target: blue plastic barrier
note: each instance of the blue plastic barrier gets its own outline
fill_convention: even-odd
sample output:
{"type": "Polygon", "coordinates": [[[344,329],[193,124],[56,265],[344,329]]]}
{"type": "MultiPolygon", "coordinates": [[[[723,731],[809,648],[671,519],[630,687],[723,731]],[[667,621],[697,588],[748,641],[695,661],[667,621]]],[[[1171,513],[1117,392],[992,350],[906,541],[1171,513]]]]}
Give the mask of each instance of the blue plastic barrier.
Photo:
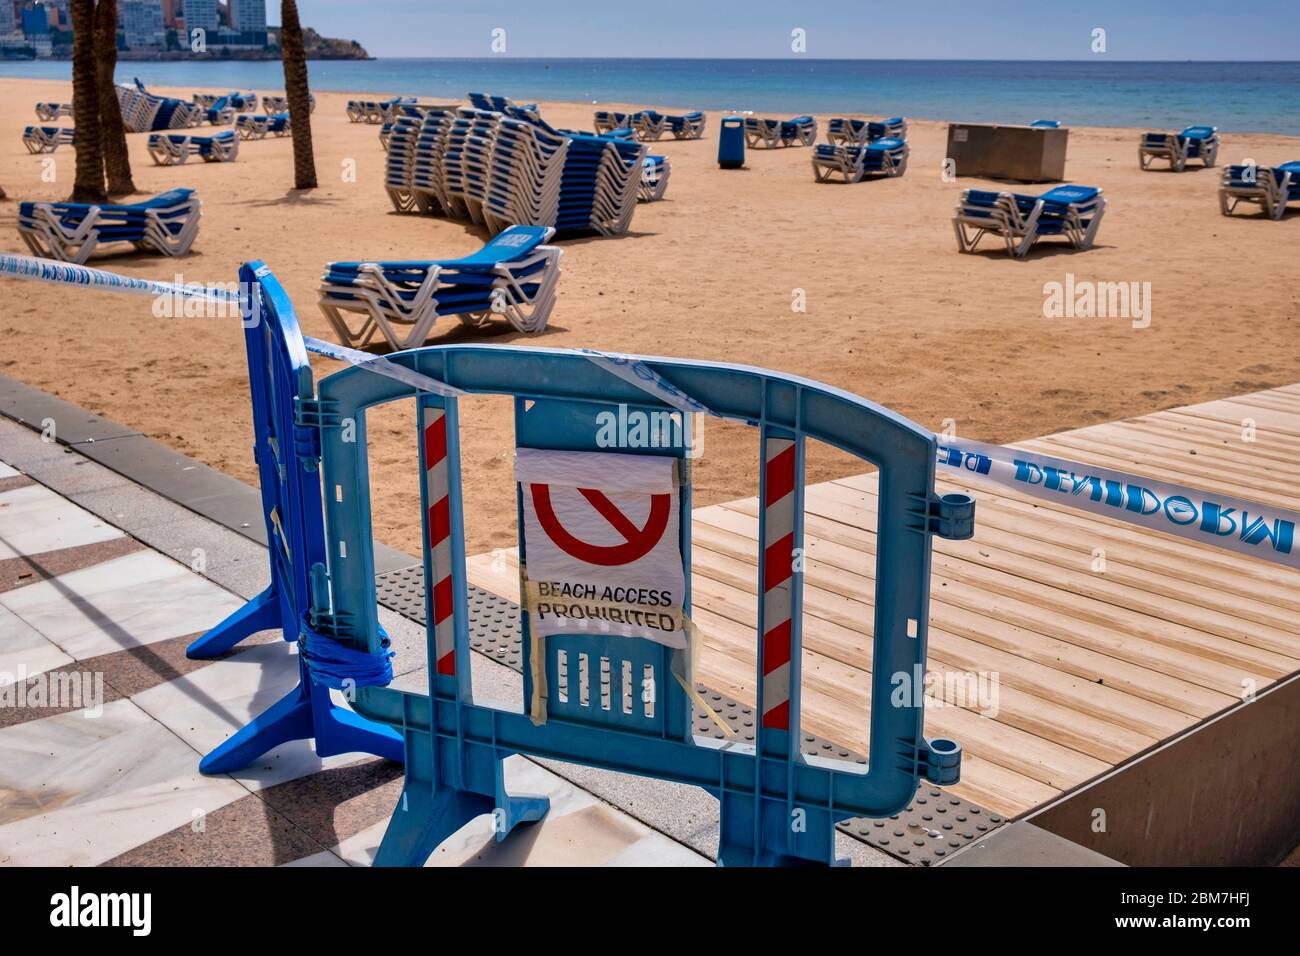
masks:
{"type": "Polygon", "coordinates": [[[718,163],[720,168],[727,169],[743,168],[745,160],[745,131],[743,118],[736,116],[725,116],[721,122],[718,150],[718,163]]]}
{"type": "MultiPolygon", "coordinates": [[[[189,658],[206,658],[222,654],[256,631],[281,628],[286,640],[296,641],[315,614],[310,577],[311,568],[324,563],[325,537],[314,430],[295,421],[302,407],[314,402],[312,371],[292,306],[281,285],[261,262],[244,263],[240,272],[254,434],[254,453],[258,468],[270,561],[270,586],[186,648],[189,658]]],[[[199,769],[205,773],[234,772],[286,741],[313,738],[319,756],[353,752],[369,753],[400,761],[404,758],[401,737],[388,727],[372,723],[330,701],[329,688],[312,676],[309,656],[299,648],[299,686],[203,758],[199,769]]]]}
{"type": "MultiPolygon", "coordinates": [[[[673,651],[651,641],[613,636],[553,635],[543,642],[546,687],[560,688],[561,653],[567,661],[568,700],[549,695],[545,721],[476,704],[471,692],[457,399],[419,394],[429,687],[427,694],[372,686],[358,690],[357,712],[401,730],[406,750],[406,784],[375,859],[377,865],[419,865],[440,842],[478,815],[495,812],[498,838],[547,812],[546,799],[508,795],[501,761],[517,752],[701,786],[720,800],[719,864],[834,863],[834,823],[853,816],[885,817],[907,806],[921,778],[946,786],[958,780],[961,750],[953,741],[924,739],[921,700],[891,701],[892,676],[925,667],[931,535],[970,537],[974,503],[966,496],[935,496],[936,440],[932,433],[864,399],[817,383],[754,368],[666,359],[644,359],[642,366],[721,416],[758,427],[762,453],[758,634],[756,742],[752,745],[692,737],[688,665],[674,674],[673,651]],[[800,755],[801,575],[792,559],[803,544],[804,439],[822,440],[880,468],[869,765],[800,755]],[[623,701],[623,663],[651,670],[654,707],[604,707],[598,677],[586,699],[579,691],[575,654],[609,662],[609,701],[623,701]]],[[[600,413],[671,412],[674,408],[577,351],[477,345],[432,347],[392,354],[389,360],[471,393],[513,395],[519,446],[594,452],[600,413]]],[[[368,408],[417,395],[403,383],[353,367],[321,381],[318,401],[332,614],[319,618],[340,640],[375,654],[385,646],[377,620],[365,421],[368,408]]],[[[690,484],[684,477],[678,491],[689,614],[690,484]]],[[[526,700],[533,699],[533,662],[528,613],[521,613],[526,700]]],[[[673,454],[660,447],[642,453],[673,454]]]]}

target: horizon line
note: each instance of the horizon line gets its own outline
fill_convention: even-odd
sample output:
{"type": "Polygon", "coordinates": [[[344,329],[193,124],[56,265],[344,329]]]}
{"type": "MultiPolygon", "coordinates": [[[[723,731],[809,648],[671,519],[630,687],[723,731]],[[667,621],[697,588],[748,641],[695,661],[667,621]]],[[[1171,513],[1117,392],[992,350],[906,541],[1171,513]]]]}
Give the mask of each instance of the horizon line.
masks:
{"type": "Polygon", "coordinates": [[[712,61],[721,60],[784,61],[813,60],[821,62],[899,62],[920,61],[925,62],[1044,63],[1087,63],[1101,60],[1136,63],[1249,63],[1300,64],[1300,59],[1287,60],[1226,58],[1220,59],[1173,58],[1134,58],[1100,55],[1084,58],[1061,58],[1047,57],[1025,58],[963,58],[932,56],[894,57],[815,57],[804,54],[789,54],[782,56],[631,56],[624,57],[602,56],[546,55],[519,56],[507,54],[492,54],[484,56],[422,56],[379,54],[371,54],[369,59],[470,61],[499,60],[530,61],[547,60],[659,61],[712,61]]]}

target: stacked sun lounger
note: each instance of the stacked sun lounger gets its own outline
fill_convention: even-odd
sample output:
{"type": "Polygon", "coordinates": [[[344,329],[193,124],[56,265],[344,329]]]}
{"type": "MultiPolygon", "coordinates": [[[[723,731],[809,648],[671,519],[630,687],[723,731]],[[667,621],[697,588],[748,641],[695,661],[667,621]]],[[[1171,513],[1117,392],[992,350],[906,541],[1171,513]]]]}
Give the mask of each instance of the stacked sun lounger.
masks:
{"type": "Polygon", "coordinates": [[[1275,220],[1281,220],[1285,214],[1288,203],[1300,201],[1300,161],[1291,161],[1275,167],[1265,167],[1251,164],[1226,166],[1224,170],[1219,193],[1221,211],[1225,216],[1232,214],[1238,204],[1245,202],[1259,205],[1265,215],[1275,220]]]}
{"type": "MultiPolygon", "coordinates": [[[[262,109],[265,114],[270,115],[289,112],[288,96],[284,95],[263,95],[262,100],[262,109]]],[[[314,93],[309,93],[309,112],[314,113],[316,105],[316,98],[314,93]]]]}
{"type": "Polygon", "coordinates": [[[261,139],[266,137],[268,133],[280,137],[291,135],[291,128],[290,117],[287,111],[273,115],[259,114],[240,114],[235,121],[235,127],[241,139],[261,139]]]}
{"type": "Polygon", "coordinates": [[[609,133],[616,130],[625,129],[630,129],[630,118],[633,114],[606,110],[597,110],[594,114],[594,130],[597,135],[609,133]]]}
{"type": "Polygon", "coordinates": [[[689,113],[678,115],[668,114],[664,116],[668,131],[678,140],[701,139],[705,128],[705,115],[697,110],[689,113]]]}
{"type": "Polygon", "coordinates": [[[196,104],[175,98],[157,96],[147,93],[137,80],[136,86],[118,85],[116,89],[124,125],[129,132],[144,132],[195,127],[202,124],[207,115],[206,109],[196,104]]]}
{"type": "Polygon", "coordinates": [[[218,100],[226,100],[228,105],[237,112],[255,111],[257,104],[257,95],[253,92],[231,91],[225,94],[212,94],[196,93],[192,95],[192,102],[204,108],[209,108],[215,105],[218,100]]]}
{"type": "Polygon", "coordinates": [[[371,100],[348,100],[346,104],[346,113],[350,122],[357,123],[377,124],[383,121],[383,110],[379,101],[371,100]]]}
{"type": "Polygon", "coordinates": [[[197,156],[208,162],[229,162],[237,158],[239,137],[235,130],[227,130],[210,136],[202,136],[172,133],[155,133],[150,135],[147,146],[149,154],[157,165],[175,165],[185,163],[191,155],[197,156]]]}
{"type": "Polygon", "coordinates": [[[961,252],[972,252],[985,234],[999,235],[1005,242],[1008,253],[1014,257],[1023,257],[1037,240],[1051,236],[1065,237],[1075,249],[1087,249],[1092,245],[1105,210],[1105,201],[1099,188],[1065,184],[1036,196],[972,189],[964,190],[952,221],[961,252]]]}
{"type": "Polygon", "coordinates": [[[560,249],[545,244],[556,231],[550,227],[514,226],[498,234],[482,250],[460,260],[329,263],[322,278],[320,306],[344,344],[364,347],[379,333],[394,350],[423,344],[439,316],[455,316],[470,327],[483,327],[495,316],[503,318],[521,333],[538,333],[544,328],[554,304],[559,270],[560,249]],[[347,316],[359,317],[359,324],[348,325],[347,316]]]}
{"type": "MultiPolygon", "coordinates": [[[[426,112],[412,145],[410,123],[399,117],[392,130],[385,184],[395,208],[402,212],[412,207],[471,220],[495,232],[516,224],[550,226],[564,232],[589,231],[614,234],[627,231],[643,184],[646,146],[615,135],[601,136],[555,130],[529,108],[510,106],[504,113],[470,107],[426,112]]],[[[659,181],[652,172],[654,191],[662,194],[659,181]]]]}
{"type": "Polygon", "coordinates": [[[234,117],[237,112],[227,97],[219,97],[206,107],[202,107],[206,120],[212,125],[229,125],[234,122],[234,117]]]}
{"type": "Polygon", "coordinates": [[[99,246],[106,243],[129,242],[139,249],[151,249],[169,256],[185,255],[198,232],[201,204],[192,189],[174,189],[143,202],[127,205],[98,205],[57,202],[22,202],[19,207],[18,228],[25,242],[36,256],[83,264],[99,246]]]}
{"type": "Polygon", "coordinates": [[[444,158],[448,140],[447,133],[457,116],[458,110],[428,110],[420,121],[415,142],[406,161],[395,161],[392,148],[389,157],[389,190],[395,205],[399,203],[400,189],[406,189],[413,198],[415,205],[421,212],[451,216],[464,216],[464,209],[454,209],[447,194],[444,158]]]}
{"type": "Polygon", "coordinates": [[[862,119],[836,117],[829,120],[826,135],[828,143],[835,144],[858,145],[886,137],[906,138],[907,124],[904,118],[896,117],[878,121],[862,119]]]}
{"type": "Polygon", "coordinates": [[[73,114],[73,106],[69,103],[47,102],[37,102],[34,107],[38,119],[48,122],[65,116],[71,118],[73,114]]]}
{"type": "Polygon", "coordinates": [[[527,104],[516,104],[507,97],[471,92],[467,94],[471,107],[482,110],[503,113],[513,108],[536,113],[538,109],[537,103],[527,104]]]}
{"type": "Polygon", "coordinates": [[[75,129],[70,127],[36,126],[26,126],[22,138],[24,144],[30,153],[52,153],[61,145],[75,145],[75,129]]]}
{"type": "Polygon", "coordinates": [[[1145,132],[1139,141],[1139,161],[1142,169],[1149,169],[1156,158],[1168,161],[1173,171],[1182,171],[1189,159],[1200,159],[1205,167],[1215,166],[1219,144],[1217,127],[1207,126],[1190,126],[1178,133],[1145,132]]]}
{"type": "Polygon", "coordinates": [[[893,136],[879,138],[865,144],[851,145],[817,144],[811,160],[816,182],[842,181],[848,183],[857,183],[870,176],[899,177],[906,171],[909,149],[907,141],[893,136]]]}
{"type": "Polygon", "coordinates": [[[1038,119],[1033,121],[1029,124],[1031,128],[1055,129],[1060,128],[1060,123],[1058,120],[1046,119],[1038,119]]]}
{"type": "Polygon", "coordinates": [[[752,148],[773,148],[787,146],[811,146],[816,138],[817,126],[814,118],[806,115],[787,120],[749,116],[745,118],[745,132],[747,145],[752,148]]]}
{"type": "Polygon", "coordinates": [[[418,141],[424,118],[420,115],[402,114],[383,127],[388,131],[385,137],[388,154],[386,161],[385,186],[397,212],[412,212],[421,208],[413,188],[416,145],[418,141]]]}
{"type": "Polygon", "coordinates": [[[641,180],[638,189],[638,202],[651,202],[661,200],[665,194],[671,170],[671,164],[666,156],[651,156],[647,155],[643,161],[641,180]]]}

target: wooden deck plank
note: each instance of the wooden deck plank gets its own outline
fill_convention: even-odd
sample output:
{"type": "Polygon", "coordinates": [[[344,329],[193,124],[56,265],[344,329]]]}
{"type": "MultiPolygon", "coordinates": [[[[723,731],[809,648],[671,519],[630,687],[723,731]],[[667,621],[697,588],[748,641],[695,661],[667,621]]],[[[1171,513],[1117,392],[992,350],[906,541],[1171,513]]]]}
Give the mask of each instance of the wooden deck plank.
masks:
{"type": "MultiPolygon", "coordinates": [[[[944,474],[940,491],[964,490],[977,496],[976,535],[971,541],[934,540],[927,673],[933,685],[926,714],[926,733],[957,738],[964,746],[963,780],[951,791],[1001,814],[1016,815],[1040,805],[1233,705],[1251,688],[1257,690],[1300,670],[1300,575],[1291,569],[1146,530],[1008,489],[996,489],[944,474]],[[948,674],[996,674],[998,708],[987,710],[943,683],[948,674]],[[1092,571],[1097,548],[1105,551],[1105,572],[1092,571]]],[[[802,728],[857,753],[867,753],[876,560],[877,474],[869,472],[806,487],[803,591],[804,625],[802,728]]],[[[1019,447],[1300,511],[1300,490],[1290,478],[1300,427],[1300,384],[1043,436],[1019,447]],[[1253,440],[1243,440],[1244,419],[1254,422],[1253,440]]],[[[695,510],[692,535],[693,618],[700,629],[696,678],[747,705],[754,705],[758,500],[747,498],[695,510]]],[[[467,559],[470,581],[518,601],[517,554],[499,552],[467,559]]]]}

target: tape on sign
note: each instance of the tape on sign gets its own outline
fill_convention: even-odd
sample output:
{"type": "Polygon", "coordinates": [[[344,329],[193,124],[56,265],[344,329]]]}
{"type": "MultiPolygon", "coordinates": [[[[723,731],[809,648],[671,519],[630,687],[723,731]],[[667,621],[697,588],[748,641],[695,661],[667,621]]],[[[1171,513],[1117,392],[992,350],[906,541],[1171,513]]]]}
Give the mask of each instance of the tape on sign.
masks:
{"type": "Polygon", "coordinates": [[[1295,534],[1300,514],[1281,508],[1033,452],[968,440],[939,438],[937,463],[947,471],[1016,490],[1035,498],[1057,502],[1079,510],[1299,569],[1300,556],[1295,549],[1295,534]]]}

